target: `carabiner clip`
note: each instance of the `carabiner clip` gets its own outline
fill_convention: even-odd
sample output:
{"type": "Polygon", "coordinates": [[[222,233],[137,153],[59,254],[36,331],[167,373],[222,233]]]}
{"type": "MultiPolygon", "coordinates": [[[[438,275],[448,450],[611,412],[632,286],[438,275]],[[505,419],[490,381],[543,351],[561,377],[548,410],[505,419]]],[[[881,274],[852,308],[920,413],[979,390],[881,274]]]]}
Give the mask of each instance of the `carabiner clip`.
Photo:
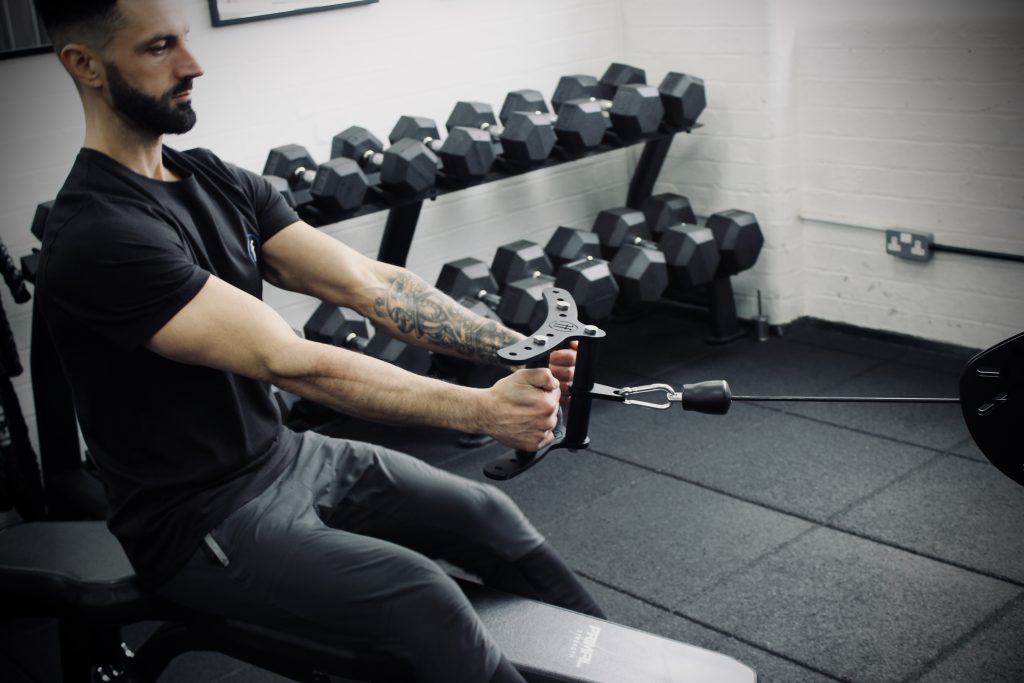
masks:
{"type": "Polygon", "coordinates": [[[663,410],[670,409],[673,397],[678,395],[672,386],[665,384],[650,384],[633,387],[623,387],[617,391],[623,398],[624,405],[633,405],[647,408],[663,410]],[[629,397],[638,394],[645,394],[659,391],[665,393],[665,403],[659,403],[637,400],[629,397]]]}

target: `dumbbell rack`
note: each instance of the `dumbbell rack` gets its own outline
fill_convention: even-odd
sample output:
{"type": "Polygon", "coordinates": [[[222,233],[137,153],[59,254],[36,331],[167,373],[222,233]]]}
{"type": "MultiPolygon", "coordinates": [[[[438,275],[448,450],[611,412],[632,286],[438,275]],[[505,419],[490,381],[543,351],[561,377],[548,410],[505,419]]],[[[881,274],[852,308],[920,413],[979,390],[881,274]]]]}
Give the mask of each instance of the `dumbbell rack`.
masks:
{"type": "MultiPolygon", "coordinates": [[[[638,210],[652,192],[676,133],[689,133],[702,125],[696,124],[690,128],[669,129],[664,127],[655,135],[633,140],[622,140],[609,133],[601,146],[582,155],[571,155],[557,147],[555,152],[544,164],[523,168],[511,166],[499,159],[495,169],[479,182],[458,184],[441,175],[437,188],[410,198],[390,195],[378,188],[359,209],[343,215],[326,216],[313,207],[300,208],[300,216],[311,224],[320,227],[383,211],[389,211],[378,253],[378,261],[405,266],[424,202],[470,187],[591,157],[638,144],[644,145],[639,162],[630,181],[626,205],[638,210]]],[[[96,515],[103,512],[103,493],[98,482],[84,469],[75,416],[69,388],[61,370],[47,329],[34,305],[33,316],[31,367],[43,475],[47,482],[48,500],[52,514],[59,516],[72,510],[91,509],[96,515]]],[[[713,343],[725,343],[741,336],[730,279],[725,275],[705,287],[706,304],[710,312],[712,333],[708,340],[713,343]]],[[[693,293],[699,298],[703,295],[698,291],[693,293]]]]}
{"type": "MultiPolygon", "coordinates": [[[[602,145],[582,155],[572,155],[559,147],[543,164],[527,167],[518,167],[509,164],[499,157],[494,169],[479,181],[467,183],[448,178],[440,171],[438,186],[416,196],[404,197],[391,194],[379,187],[373,188],[367,200],[359,209],[340,215],[327,215],[311,204],[300,208],[300,216],[310,224],[321,227],[381,211],[389,211],[377,257],[380,261],[401,266],[406,264],[424,202],[458,191],[521,174],[545,169],[640,144],[644,145],[641,156],[630,182],[626,204],[630,208],[639,210],[646,199],[650,197],[676,134],[687,133],[702,126],[698,123],[686,128],[670,128],[663,124],[658,134],[626,141],[609,132],[602,145]]],[[[728,343],[742,335],[736,312],[731,282],[728,276],[722,276],[685,298],[690,302],[703,300],[710,313],[711,335],[706,339],[711,343],[728,343]]]]}

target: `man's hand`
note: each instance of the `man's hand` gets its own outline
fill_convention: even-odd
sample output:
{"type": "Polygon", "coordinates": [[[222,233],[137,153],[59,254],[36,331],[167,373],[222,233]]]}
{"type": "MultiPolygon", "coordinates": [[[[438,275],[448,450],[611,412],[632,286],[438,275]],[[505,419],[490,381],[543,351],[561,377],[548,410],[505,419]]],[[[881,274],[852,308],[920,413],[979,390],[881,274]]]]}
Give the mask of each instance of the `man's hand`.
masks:
{"type": "Polygon", "coordinates": [[[514,448],[531,451],[539,450],[553,441],[554,437],[552,431],[556,426],[560,395],[559,382],[548,368],[532,368],[519,370],[500,380],[487,390],[487,400],[482,431],[490,435],[503,444],[514,448]]]}
{"type": "Polygon", "coordinates": [[[558,381],[560,385],[562,405],[567,405],[569,400],[569,385],[573,380],[576,361],[578,342],[573,340],[567,348],[552,352],[549,357],[549,365],[551,373],[558,381]]]}

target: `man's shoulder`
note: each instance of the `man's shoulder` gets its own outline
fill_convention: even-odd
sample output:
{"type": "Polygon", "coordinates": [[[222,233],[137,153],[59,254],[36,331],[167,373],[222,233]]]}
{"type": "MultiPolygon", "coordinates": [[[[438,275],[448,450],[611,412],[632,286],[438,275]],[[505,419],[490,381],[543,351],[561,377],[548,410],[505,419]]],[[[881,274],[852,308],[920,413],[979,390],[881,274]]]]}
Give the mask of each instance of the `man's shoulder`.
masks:
{"type": "Polygon", "coordinates": [[[238,167],[231,163],[224,160],[211,150],[203,147],[197,147],[182,151],[178,151],[168,147],[163,148],[168,159],[187,170],[192,171],[203,168],[207,173],[212,172],[227,174],[235,178],[238,174],[238,167]]]}
{"type": "Polygon", "coordinates": [[[200,182],[211,182],[222,188],[226,185],[240,187],[251,188],[255,174],[221,158],[210,149],[199,147],[182,151],[178,151],[165,147],[165,153],[169,161],[184,171],[197,177],[200,182]]]}
{"type": "Polygon", "coordinates": [[[228,165],[217,155],[212,150],[202,147],[197,147],[181,151],[165,146],[164,150],[166,154],[173,158],[175,157],[206,165],[214,165],[220,167],[224,167],[228,165]]]}
{"type": "Polygon", "coordinates": [[[58,265],[63,267],[70,263],[112,263],[130,254],[154,248],[165,250],[178,244],[175,233],[159,215],[155,208],[143,202],[113,195],[62,192],[55,201],[46,225],[42,248],[43,259],[51,268],[58,265]]]}

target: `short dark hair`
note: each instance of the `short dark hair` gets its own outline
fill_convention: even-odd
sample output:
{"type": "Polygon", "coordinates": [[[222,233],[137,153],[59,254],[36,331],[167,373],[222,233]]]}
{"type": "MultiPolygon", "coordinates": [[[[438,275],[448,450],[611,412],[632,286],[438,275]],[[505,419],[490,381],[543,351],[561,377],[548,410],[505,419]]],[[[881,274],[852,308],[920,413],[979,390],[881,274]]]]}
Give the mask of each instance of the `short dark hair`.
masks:
{"type": "Polygon", "coordinates": [[[120,24],[122,16],[118,7],[118,0],[34,0],[37,11],[54,46],[55,51],[59,53],[64,46],[72,42],[83,42],[97,48],[105,47],[120,24]]]}

